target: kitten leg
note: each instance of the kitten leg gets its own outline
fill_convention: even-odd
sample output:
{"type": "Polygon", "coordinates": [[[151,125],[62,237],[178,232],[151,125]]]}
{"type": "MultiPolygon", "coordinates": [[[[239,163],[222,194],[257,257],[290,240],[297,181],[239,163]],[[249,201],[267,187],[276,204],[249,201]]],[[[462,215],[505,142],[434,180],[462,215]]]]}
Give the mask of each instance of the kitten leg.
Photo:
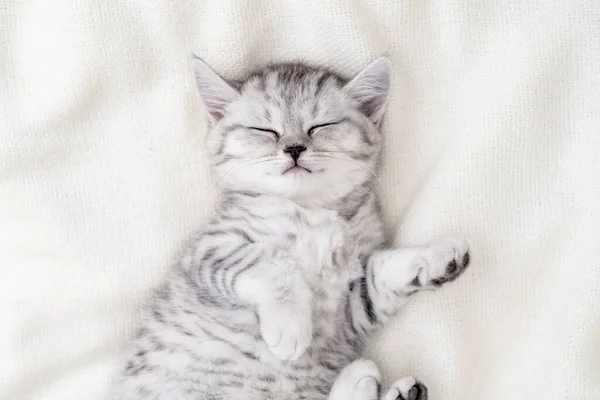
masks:
{"type": "Polygon", "coordinates": [[[294,360],[301,356],[309,346],[312,340],[312,295],[310,289],[292,257],[279,256],[275,259],[256,266],[239,278],[236,287],[236,291],[241,298],[256,306],[260,324],[260,328],[263,339],[275,355],[284,360],[294,360]]]}
{"type": "Polygon", "coordinates": [[[421,290],[428,290],[436,288],[459,277],[467,267],[469,262],[468,244],[464,240],[449,238],[440,241],[428,247],[393,249],[374,252],[368,259],[365,265],[365,275],[355,282],[350,292],[349,304],[352,316],[351,326],[353,330],[365,335],[369,334],[375,327],[386,322],[405,303],[411,295],[421,290]]]}
{"type": "Polygon", "coordinates": [[[259,243],[249,243],[243,236],[236,232],[235,234],[218,236],[218,240],[209,241],[194,253],[202,265],[199,269],[186,267],[187,264],[182,265],[181,272],[190,282],[190,287],[196,287],[196,295],[199,301],[210,306],[235,308],[251,306],[256,308],[259,319],[262,336],[273,352],[282,359],[294,359],[299,357],[310,344],[312,337],[312,298],[310,289],[301,273],[299,260],[286,251],[259,243]]]}
{"type": "Polygon", "coordinates": [[[336,379],[328,396],[328,400],[379,400],[380,378],[379,370],[374,362],[369,360],[360,359],[353,362],[344,368],[336,379]]]}

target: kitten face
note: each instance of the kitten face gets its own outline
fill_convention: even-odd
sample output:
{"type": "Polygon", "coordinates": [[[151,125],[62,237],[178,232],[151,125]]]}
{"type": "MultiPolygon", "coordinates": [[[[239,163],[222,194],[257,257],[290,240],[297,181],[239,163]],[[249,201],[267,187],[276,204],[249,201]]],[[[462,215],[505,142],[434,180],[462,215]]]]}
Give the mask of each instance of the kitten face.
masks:
{"type": "Polygon", "coordinates": [[[339,199],[369,179],[375,173],[381,150],[381,136],[377,128],[387,100],[390,82],[390,63],[385,57],[372,63],[349,82],[331,72],[301,64],[282,64],[270,66],[253,74],[240,84],[235,86],[228,84],[199,59],[194,60],[196,82],[209,115],[211,126],[207,136],[208,150],[220,186],[232,190],[241,190],[280,195],[308,205],[323,205],[339,199]]]}

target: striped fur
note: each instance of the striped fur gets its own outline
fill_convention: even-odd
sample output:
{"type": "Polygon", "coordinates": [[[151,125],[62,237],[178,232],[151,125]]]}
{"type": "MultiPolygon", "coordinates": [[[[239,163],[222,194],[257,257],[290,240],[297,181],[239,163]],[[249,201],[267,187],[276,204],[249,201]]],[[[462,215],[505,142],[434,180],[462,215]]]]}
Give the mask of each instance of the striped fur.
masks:
{"type": "Polygon", "coordinates": [[[195,236],[154,297],[127,352],[119,399],[348,399],[365,400],[426,399],[427,388],[411,376],[399,380],[381,397],[379,391],[379,373],[374,363],[359,358],[372,332],[391,318],[412,294],[422,289],[436,287],[461,275],[469,262],[466,242],[451,238],[420,248],[393,249],[386,243],[379,208],[375,175],[381,152],[381,138],[378,127],[389,92],[390,72],[388,59],[378,59],[350,81],[326,70],[299,64],[273,65],[249,75],[242,83],[228,84],[200,61],[196,61],[195,76],[212,126],[207,138],[212,164],[223,192],[221,203],[215,218],[195,236]],[[295,162],[289,150],[289,146],[305,147],[295,162]]]}

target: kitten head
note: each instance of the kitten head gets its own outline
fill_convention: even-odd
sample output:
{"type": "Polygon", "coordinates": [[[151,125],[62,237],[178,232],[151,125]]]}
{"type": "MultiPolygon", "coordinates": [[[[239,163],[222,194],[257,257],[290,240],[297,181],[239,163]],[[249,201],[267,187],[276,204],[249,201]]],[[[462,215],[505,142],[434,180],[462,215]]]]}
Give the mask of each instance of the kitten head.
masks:
{"type": "Polygon", "coordinates": [[[382,139],[378,128],[387,100],[390,86],[391,62],[385,57],[373,61],[351,80],[347,80],[327,70],[302,64],[275,64],[253,73],[239,83],[227,82],[199,59],[194,59],[194,73],[197,86],[206,109],[211,126],[207,135],[208,151],[220,186],[227,189],[249,191],[279,195],[307,205],[325,205],[340,199],[373,177],[380,157],[382,139]]]}

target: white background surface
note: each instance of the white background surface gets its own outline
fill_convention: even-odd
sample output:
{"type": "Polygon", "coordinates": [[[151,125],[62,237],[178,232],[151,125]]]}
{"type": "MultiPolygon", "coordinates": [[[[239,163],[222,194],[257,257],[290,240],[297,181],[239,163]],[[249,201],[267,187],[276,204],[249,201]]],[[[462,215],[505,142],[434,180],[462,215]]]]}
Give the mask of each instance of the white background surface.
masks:
{"type": "Polygon", "coordinates": [[[472,267],[461,279],[441,292],[421,295],[378,338],[368,353],[379,362],[387,381],[413,373],[428,383],[432,400],[600,399],[600,1],[439,0],[435,1],[262,1],[258,2],[218,1],[38,1],[3,1],[0,5],[0,252],[0,399],[107,399],[117,371],[119,349],[135,325],[136,308],[169,265],[185,237],[211,214],[215,196],[203,149],[204,116],[190,76],[189,57],[193,51],[226,77],[238,77],[245,71],[272,61],[299,59],[329,66],[350,76],[378,55],[388,52],[395,66],[392,96],[384,126],[386,145],[384,168],[379,182],[390,236],[400,227],[398,243],[421,243],[446,233],[463,234],[472,244],[472,267]]]}

